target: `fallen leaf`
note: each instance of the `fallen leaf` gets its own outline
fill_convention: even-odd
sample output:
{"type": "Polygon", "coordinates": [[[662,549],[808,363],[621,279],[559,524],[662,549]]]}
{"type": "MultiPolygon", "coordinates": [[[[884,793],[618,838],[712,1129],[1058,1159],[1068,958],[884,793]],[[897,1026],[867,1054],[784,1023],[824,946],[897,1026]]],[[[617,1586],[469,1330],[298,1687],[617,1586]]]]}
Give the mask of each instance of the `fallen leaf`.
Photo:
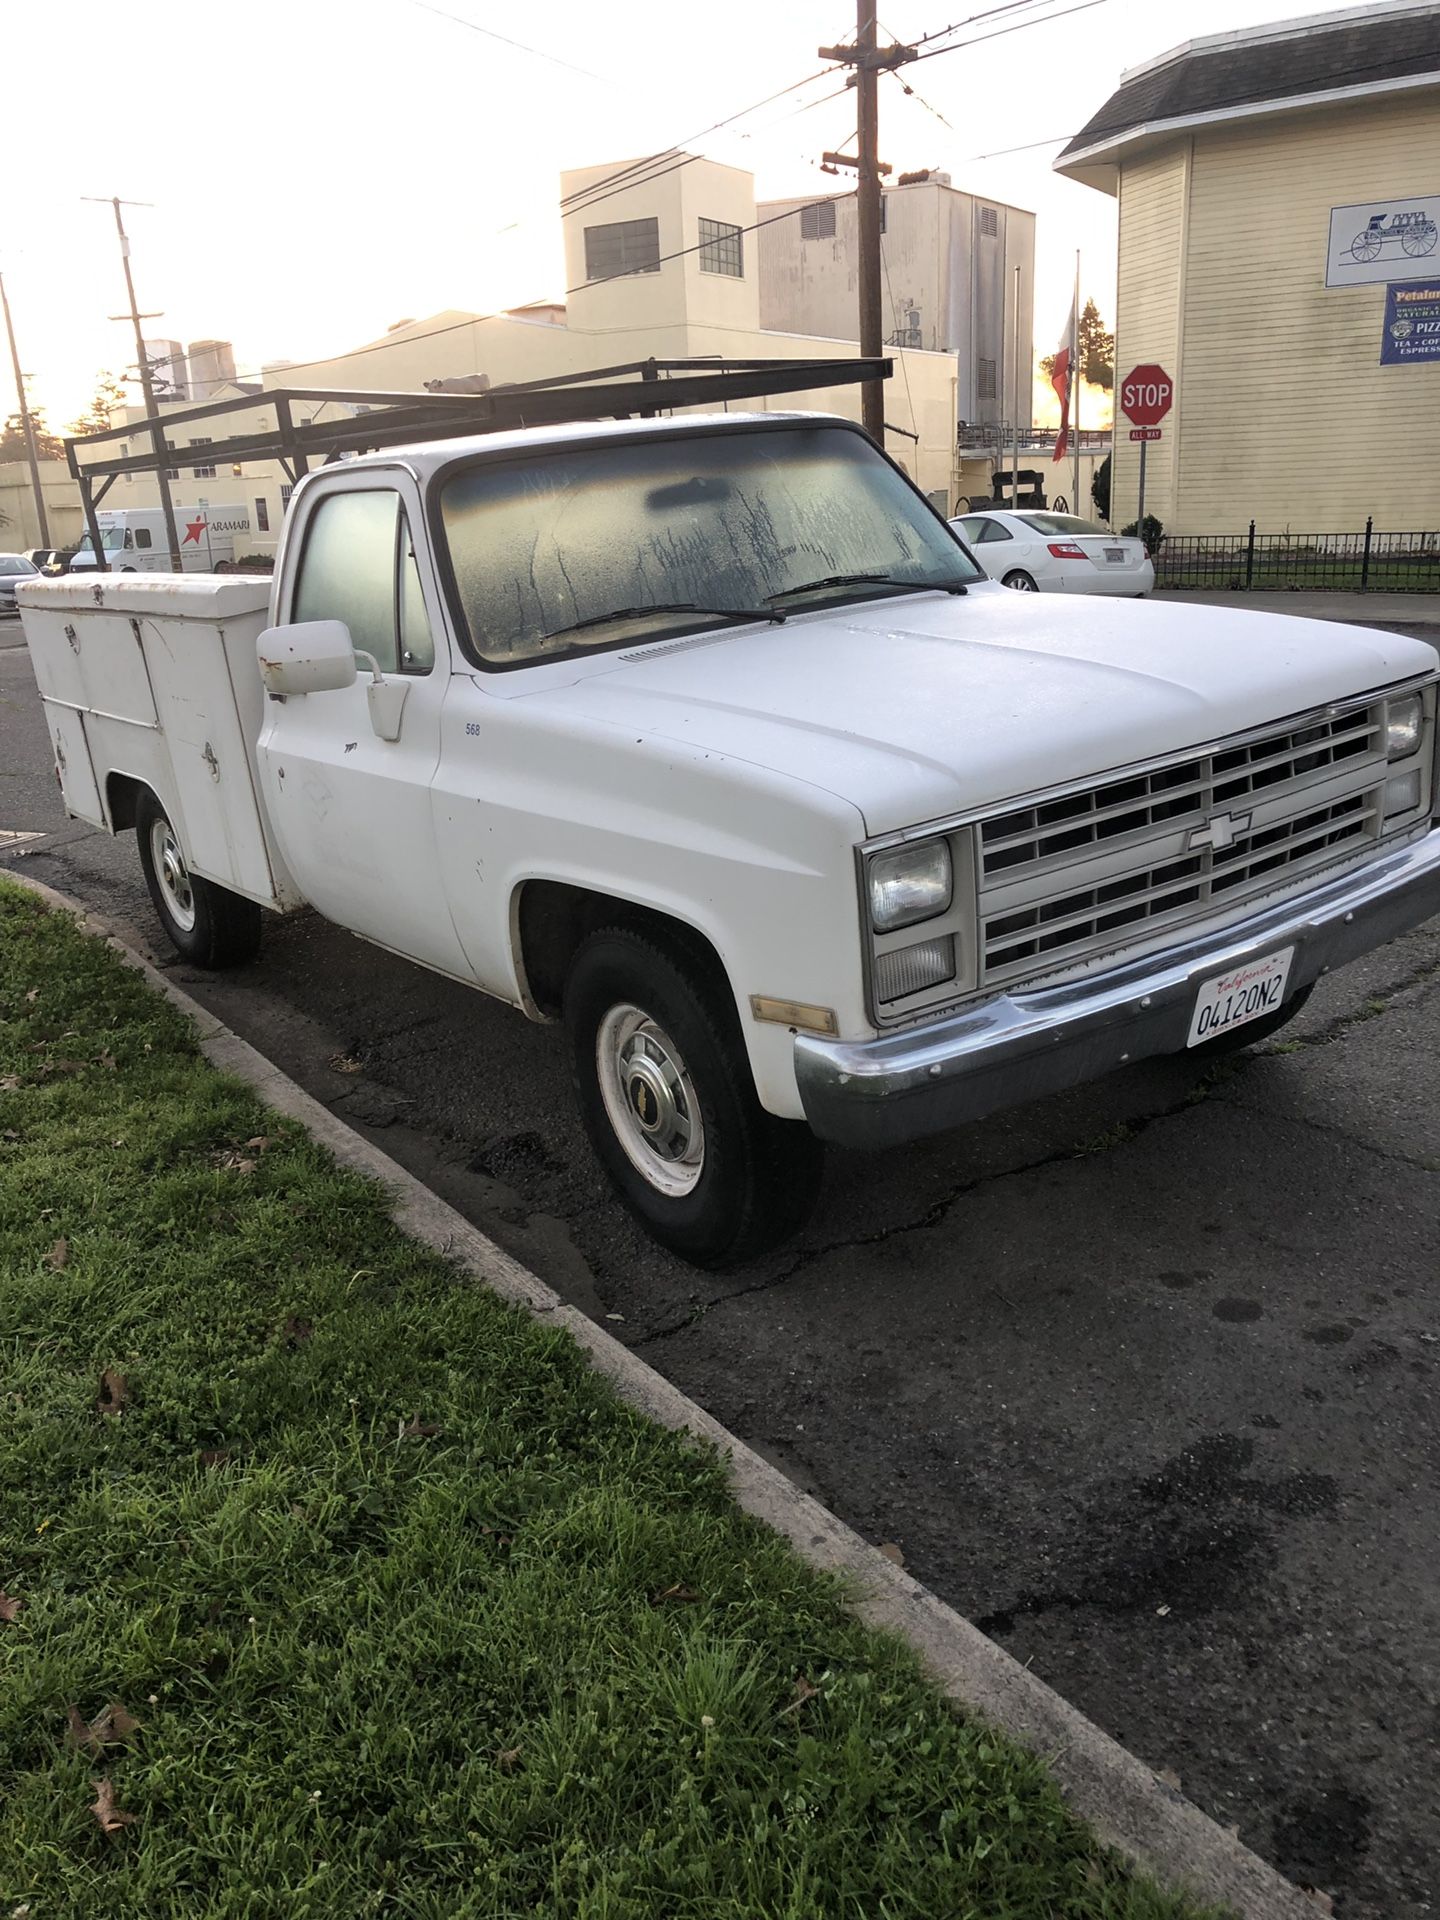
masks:
{"type": "Polygon", "coordinates": [[[97,1752],[109,1746],[126,1743],[140,1728],[140,1722],[117,1701],[106,1706],[94,1720],[88,1723],[73,1704],[67,1710],[68,1730],[67,1739],[71,1745],[88,1747],[97,1752]]]}
{"type": "Polygon", "coordinates": [[[400,1438],[405,1439],[413,1439],[436,1436],[441,1430],[439,1425],[434,1423],[422,1423],[417,1414],[400,1431],[400,1438]]]}
{"type": "Polygon", "coordinates": [[[283,1329],[286,1339],[293,1345],[300,1345],[308,1341],[313,1336],[313,1325],[301,1317],[290,1316],[285,1320],[283,1329]]]}
{"type": "Polygon", "coordinates": [[[226,1465],[231,1458],[230,1449],[208,1449],[201,1452],[199,1456],[201,1463],[207,1468],[214,1469],[226,1465]]]}
{"type": "Polygon", "coordinates": [[[241,1175],[248,1175],[254,1172],[257,1164],[255,1160],[236,1149],[224,1149],[216,1152],[211,1156],[213,1164],[221,1170],[234,1172],[241,1175]]]}
{"type": "Polygon", "coordinates": [[[1156,1778],[1178,1793],[1182,1788],[1181,1778],[1174,1770],[1167,1768],[1156,1770],[1156,1778]]]}
{"type": "Polygon", "coordinates": [[[264,1151],[271,1144],[270,1137],[262,1135],[257,1135],[249,1139],[244,1143],[246,1148],[260,1151],[264,1151]]]}
{"type": "Polygon", "coordinates": [[[351,1075],[363,1072],[363,1063],[355,1057],[342,1053],[334,1056],[330,1059],[329,1064],[332,1069],[338,1072],[351,1075]]]}
{"type": "Polygon", "coordinates": [[[782,1716],[797,1712],[811,1699],[817,1696],[820,1690],[810,1683],[805,1676],[801,1675],[796,1678],[793,1688],[794,1697],[790,1703],[780,1711],[782,1716]]]}
{"type": "Polygon", "coordinates": [[[500,1750],[497,1754],[497,1764],[502,1770],[508,1772],[513,1771],[521,1764],[522,1750],[518,1748],[500,1750]]]}
{"type": "Polygon", "coordinates": [[[699,1602],[703,1597],[699,1591],[684,1583],[678,1583],[652,1594],[650,1604],[655,1607],[671,1604],[687,1604],[699,1602]]]}
{"type": "Polygon", "coordinates": [[[10,1141],[17,1141],[21,1137],[18,1131],[14,1129],[7,1128],[0,1132],[0,1138],[10,1141]]]}
{"type": "Polygon", "coordinates": [[[27,1003],[34,1004],[39,998],[39,987],[33,987],[26,992],[25,997],[27,1003]]]}
{"type": "Polygon", "coordinates": [[[119,1415],[128,1400],[128,1383],[125,1377],[115,1369],[105,1368],[101,1374],[97,1410],[103,1415],[119,1415]]]}
{"type": "Polygon", "coordinates": [[[69,1240],[63,1236],[56,1239],[45,1257],[46,1264],[54,1271],[60,1271],[67,1265],[69,1256],[69,1240]]]}
{"type": "Polygon", "coordinates": [[[0,1090],[7,1091],[17,1090],[21,1084],[20,1076],[12,1074],[0,1075],[0,1090]]]}
{"type": "Polygon", "coordinates": [[[108,1049],[101,1052],[97,1057],[96,1064],[113,1071],[117,1068],[117,1062],[115,1057],[108,1049]]]}
{"type": "Polygon", "coordinates": [[[115,1802],[115,1790],[112,1782],[107,1779],[96,1779],[91,1782],[96,1792],[96,1800],[90,1808],[103,1832],[113,1836],[125,1827],[135,1822],[136,1816],[119,1809],[115,1802]]]}
{"type": "Polygon", "coordinates": [[[42,1072],[66,1073],[67,1074],[84,1072],[87,1062],[71,1058],[62,1058],[54,1061],[45,1063],[42,1067],[42,1072]]]}
{"type": "Polygon", "coordinates": [[[902,1550],[899,1545],[891,1542],[882,1544],[878,1548],[878,1552],[889,1561],[902,1569],[905,1565],[905,1558],[902,1550]]]}
{"type": "Polygon", "coordinates": [[[22,1601],[16,1597],[9,1596],[4,1590],[0,1588],[0,1623],[11,1623],[15,1620],[22,1605],[22,1601]]]}

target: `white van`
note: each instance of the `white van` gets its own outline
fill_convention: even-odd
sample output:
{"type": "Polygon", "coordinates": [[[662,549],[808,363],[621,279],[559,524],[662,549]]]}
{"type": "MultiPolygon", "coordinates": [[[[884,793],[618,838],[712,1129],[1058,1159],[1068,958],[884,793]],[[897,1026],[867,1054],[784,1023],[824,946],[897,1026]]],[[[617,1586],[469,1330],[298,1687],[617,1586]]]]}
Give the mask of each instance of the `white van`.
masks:
{"type": "MultiPolygon", "coordinates": [[[[229,571],[238,552],[247,552],[252,523],[249,508],[243,505],[175,506],[175,520],[183,572],[229,571]]],[[[111,572],[170,571],[164,512],[158,507],[99,510],[96,515],[106,561],[111,572]]],[[[88,531],[70,562],[69,571],[75,572],[96,569],[94,549],[88,531]]]]}

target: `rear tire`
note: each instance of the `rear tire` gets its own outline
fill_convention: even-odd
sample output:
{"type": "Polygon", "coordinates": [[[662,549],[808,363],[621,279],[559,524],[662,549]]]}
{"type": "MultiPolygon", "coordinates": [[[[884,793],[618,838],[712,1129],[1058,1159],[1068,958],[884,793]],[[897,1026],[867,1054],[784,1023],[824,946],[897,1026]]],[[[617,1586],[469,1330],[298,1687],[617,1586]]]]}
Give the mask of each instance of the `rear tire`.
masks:
{"type": "Polygon", "coordinates": [[[1313,988],[1308,986],[1297,991],[1273,1013],[1260,1020],[1248,1022],[1211,1040],[1203,1041],[1188,1050],[1188,1058],[1201,1060],[1225,1057],[1261,1043],[1279,1031],[1300,1013],[1310,998],[1313,988]]]}
{"type": "Polygon", "coordinates": [[[564,990],[564,1018],[572,1049],[573,1077],[581,1115],[597,1159],[625,1204],[651,1237],[697,1267],[736,1266],[772,1248],[802,1225],[814,1204],[823,1164],[823,1147],[804,1124],[774,1117],[759,1104],[730,996],[696,952],[668,949],[629,929],[610,926],[591,935],[575,955],[564,990]]]}
{"type": "Polygon", "coordinates": [[[219,970],[244,964],[255,957],[261,943],[261,910],[257,904],[189,872],[177,836],[158,798],[148,788],[136,798],[135,827],[145,881],[165,934],[182,957],[202,967],[219,970]]]}
{"type": "Polygon", "coordinates": [[[1013,590],[1032,592],[1038,591],[1037,583],[1031,575],[1023,570],[1016,569],[1002,576],[1002,585],[1013,590]]]}

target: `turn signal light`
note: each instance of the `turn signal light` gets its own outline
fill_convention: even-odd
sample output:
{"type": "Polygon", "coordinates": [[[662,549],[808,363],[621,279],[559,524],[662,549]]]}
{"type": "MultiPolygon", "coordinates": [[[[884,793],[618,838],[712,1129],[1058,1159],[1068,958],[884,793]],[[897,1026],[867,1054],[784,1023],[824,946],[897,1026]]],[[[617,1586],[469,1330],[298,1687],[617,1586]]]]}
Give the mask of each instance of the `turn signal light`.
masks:
{"type": "Polygon", "coordinates": [[[1047,545],[1049,554],[1058,559],[1072,559],[1085,560],[1089,558],[1084,549],[1074,542],[1052,542],[1047,545]]]}

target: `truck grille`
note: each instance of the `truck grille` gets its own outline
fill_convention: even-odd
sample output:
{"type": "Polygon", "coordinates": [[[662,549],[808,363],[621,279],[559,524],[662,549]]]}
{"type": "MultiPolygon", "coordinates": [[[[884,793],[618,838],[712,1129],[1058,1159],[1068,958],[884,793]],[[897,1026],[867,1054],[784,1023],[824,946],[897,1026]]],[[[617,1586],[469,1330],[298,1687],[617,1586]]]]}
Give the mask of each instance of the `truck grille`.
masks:
{"type": "Polygon", "coordinates": [[[1383,824],[1383,789],[1389,773],[1384,744],[1383,700],[1211,749],[1177,763],[1034,801],[981,823],[979,889],[981,985],[992,985],[1142,940],[1161,930],[1271,890],[1378,840],[1383,824]]]}

